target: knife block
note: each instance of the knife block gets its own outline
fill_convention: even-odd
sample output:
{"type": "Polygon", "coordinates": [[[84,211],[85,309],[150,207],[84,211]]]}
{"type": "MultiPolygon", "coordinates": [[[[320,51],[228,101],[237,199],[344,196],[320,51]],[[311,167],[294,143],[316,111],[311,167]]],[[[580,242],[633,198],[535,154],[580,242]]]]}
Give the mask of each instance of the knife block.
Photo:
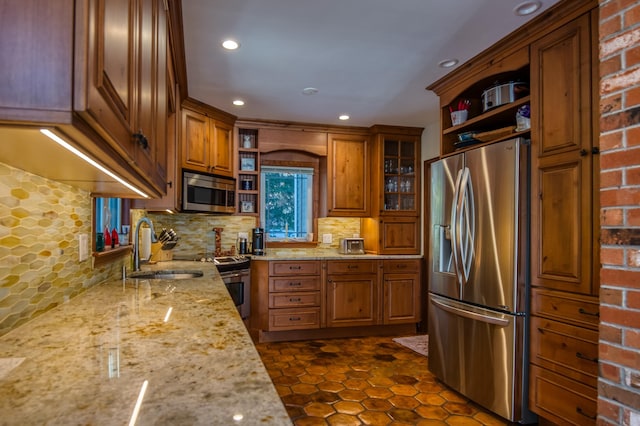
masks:
{"type": "Polygon", "coordinates": [[[169,261],[173,259],[173,250],[161,250],[162,244],[163,243],[158,242],[152,243],[151,250],[151,255],[149,261],[152,262],[169,261]]]}

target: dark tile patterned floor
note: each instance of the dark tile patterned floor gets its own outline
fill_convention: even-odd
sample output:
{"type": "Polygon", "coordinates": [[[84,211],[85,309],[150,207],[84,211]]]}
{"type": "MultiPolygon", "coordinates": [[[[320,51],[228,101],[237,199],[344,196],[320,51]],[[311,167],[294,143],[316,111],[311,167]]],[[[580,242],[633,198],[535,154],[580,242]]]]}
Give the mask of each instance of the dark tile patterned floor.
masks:
{"type": "Polygon", "coordinates": [[[508,423],[481,408],[439,382],[427,369],[428,359],[392,341],[392,337],[367,337],[365,338],[317,340],[294,342],[262,343],[255,345],[295,426],[320,425],[395,425],[504,425],[508,423]]]}

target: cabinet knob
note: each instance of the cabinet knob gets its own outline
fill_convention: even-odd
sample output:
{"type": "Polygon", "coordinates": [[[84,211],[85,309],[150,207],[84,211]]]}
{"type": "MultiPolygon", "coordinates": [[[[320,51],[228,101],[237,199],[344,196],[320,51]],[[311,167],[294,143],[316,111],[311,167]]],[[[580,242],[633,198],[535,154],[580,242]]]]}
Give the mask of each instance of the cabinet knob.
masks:
{"type": "Polygon", "coordinates": [[[581,353],[582,352],[576,352],[575,356],[580,359],[581,359],[589,361],[596,363],[598,362],[598,358],[596,357],[597,358],[590,357],[581,353]]]}
{"type": "Polygon", "coordinates": [[[592,154],[596,155],[600,153],[599,148],[600,147],[594,146],[596,147],[592,147],[592,154]]]}
{"type": "Polygon", "coordinates": [[[591,312],[584,310],[586,309],[580,308],[579,307],[578,311],[580,314],[592,316],[599,317],[599,312],[591,312]]]}
{"type": "Polygon", "coordinates": [[[580,152],[580,156],[584,156],[583,157],[588,155],[588,151],[585,149],[581,149],[580,152]]]}
{"type": "Polygon", "coordinates": [[[593,420],[596,420],[597,416],[586,413],[581,407],[577,407],[575,411],[583,416],[593,420]]]}
{"type": "Polygon", "coordinates": [[[142,132],[142,129],[138,132],[133,134],[134,139],[144,150],[148,149],[149,145],[147,138],[146,138],[142,132]]]}

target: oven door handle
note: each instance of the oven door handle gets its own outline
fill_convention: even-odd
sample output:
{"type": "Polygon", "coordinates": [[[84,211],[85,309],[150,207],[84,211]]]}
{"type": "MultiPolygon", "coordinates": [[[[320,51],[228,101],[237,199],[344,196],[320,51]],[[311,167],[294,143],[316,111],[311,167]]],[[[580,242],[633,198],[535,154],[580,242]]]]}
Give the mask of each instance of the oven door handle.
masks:
{"type": "Polygon", "coordinates": [[[236,273],[232,272],[222,272],[224,273],[220,273],[220,277],[224,280],[225,279],[236,278],[249,275],[245,272],[236,273]]]}

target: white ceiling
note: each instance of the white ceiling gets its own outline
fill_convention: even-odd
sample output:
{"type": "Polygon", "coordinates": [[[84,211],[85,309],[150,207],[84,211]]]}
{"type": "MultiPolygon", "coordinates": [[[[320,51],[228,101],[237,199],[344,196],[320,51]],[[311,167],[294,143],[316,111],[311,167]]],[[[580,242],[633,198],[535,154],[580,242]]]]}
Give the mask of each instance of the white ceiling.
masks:
{"type": "Polygon", "coordinates": [[[527,17],[516,16],[512,10],[524,0],[185,0],[182,2],[189,96],[245,119],[260,119],[360,126],[379,124],[425,127],[437,117],[437,96],[424,88],[450,71],[438,67],[438,61],[457,57],[463,63],[560,0],[544,0],[541,10],[527,17]],[[219,45],[225,38],[233,38],[242,44],[237,51],[226,51],[219,45]],[[309,86],[320,90],[316,95],[306,95],[301,92],[309,86]],[[247,102],[241,108],[231,104],[237,97],[247,102]],[[348,114],[352,118],[346,122],[337,120],[339,114],[348,114]]]}

